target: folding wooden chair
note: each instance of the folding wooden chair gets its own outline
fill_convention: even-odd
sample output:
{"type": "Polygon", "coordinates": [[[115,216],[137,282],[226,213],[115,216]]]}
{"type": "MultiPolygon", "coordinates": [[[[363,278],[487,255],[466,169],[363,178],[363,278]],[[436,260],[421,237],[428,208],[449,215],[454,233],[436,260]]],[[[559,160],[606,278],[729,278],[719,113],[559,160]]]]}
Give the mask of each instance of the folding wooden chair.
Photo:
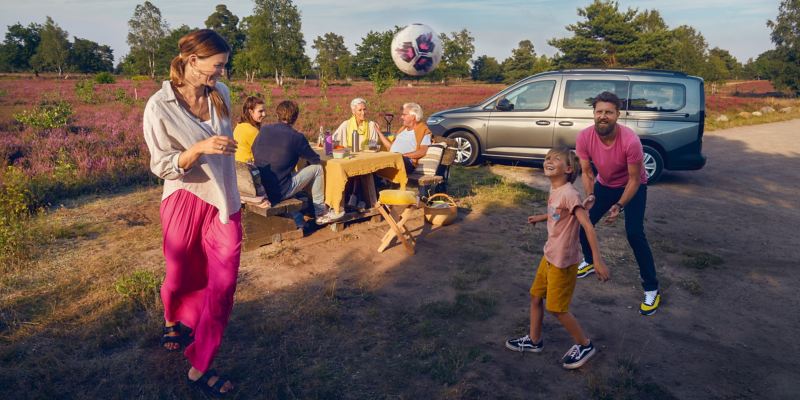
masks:
{"type": "Polygon", "coordinates": [[[406,226],[405,226],[411,217],[413,210],[417,205],[419,201],[417,195],[413,191],[399,190],[382,190],[379,195],[378,204],[378,210],[390,227],[384,236],[378,249],[378,252],[383,252],[392,242],[394,238],[398,238],[409,254],[413,255],[415,252],[416,241],[406,226]],[[399,222],[393,217],[391,207],[403,207],[399,222]]]}

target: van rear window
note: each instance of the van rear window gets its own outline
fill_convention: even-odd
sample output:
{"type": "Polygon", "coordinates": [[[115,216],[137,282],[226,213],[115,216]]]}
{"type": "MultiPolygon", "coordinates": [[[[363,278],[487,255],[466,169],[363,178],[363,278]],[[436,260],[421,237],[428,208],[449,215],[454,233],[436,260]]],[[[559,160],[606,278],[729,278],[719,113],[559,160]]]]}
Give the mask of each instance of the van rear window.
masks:
{"type": "Polygon", "coordinates": [[[686,89],[684,85],[673,83],[635,82],[631,82],[631,94],[629,106],[629,111],[651,111],[672,112],[682,109],[686,103],[686,89]]]}
{"type": "Polygon", "coordinates": [[[614,93],[622,100],[624,109],[626,104],[628,89],[628,81],[610,80],[568,80],[566,86],[566,91],[564,99],[564,107],[576,109],[592,109],[591,104],[594,98],[599,94],[605,91],[614,93]]]}

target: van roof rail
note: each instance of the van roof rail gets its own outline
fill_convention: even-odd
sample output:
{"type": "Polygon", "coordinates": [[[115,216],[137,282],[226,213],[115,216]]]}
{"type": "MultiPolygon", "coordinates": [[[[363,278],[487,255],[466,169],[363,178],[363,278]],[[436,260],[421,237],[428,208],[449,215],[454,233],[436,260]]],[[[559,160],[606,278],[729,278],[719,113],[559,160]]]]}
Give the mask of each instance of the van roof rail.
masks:
{"type": "Polygon", "coordinates": [[[685,72],[670,70],[649,69],[635,68],[574,68],[572,69],[566,69],[544,72],[544,74],[553,73],[577,73],[596,72],[621,72],[628,73],[632,72],[657,74],[678,76],[685,77],[689,75],[685,72]]]}

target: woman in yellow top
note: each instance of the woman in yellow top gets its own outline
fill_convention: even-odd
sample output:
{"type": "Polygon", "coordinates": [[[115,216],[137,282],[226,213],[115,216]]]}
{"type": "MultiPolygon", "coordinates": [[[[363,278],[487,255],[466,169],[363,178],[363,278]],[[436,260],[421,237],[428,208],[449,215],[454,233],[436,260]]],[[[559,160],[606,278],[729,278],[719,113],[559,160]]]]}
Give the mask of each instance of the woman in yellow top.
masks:
{"type": "Polygon", "coordinates": [[[264,106],[264,100],[254,96],[248,96],[242,107],[242,111],[239,122],[234,130],[233,135],[238,145],[235,155],[236,162],[253,163],[254,159],[251,148],[254,141],[259,132],[262,120],[266,114],[264,106]]]}
{"type": "Polygon", "coordinates": [[[333,134],[333,140],[338,141],[343,146],[348,147],[352,147],[352,131],[358,131],[359,141],[359,148],[364,149],[368,148],[369,144],[378,144],[379,127],[377,123],[366,120],[367,106],[366,101],[362,98],[356,98],[351,101],[351,107],[352,115],[350,119],[343,121],[333,134]]]}

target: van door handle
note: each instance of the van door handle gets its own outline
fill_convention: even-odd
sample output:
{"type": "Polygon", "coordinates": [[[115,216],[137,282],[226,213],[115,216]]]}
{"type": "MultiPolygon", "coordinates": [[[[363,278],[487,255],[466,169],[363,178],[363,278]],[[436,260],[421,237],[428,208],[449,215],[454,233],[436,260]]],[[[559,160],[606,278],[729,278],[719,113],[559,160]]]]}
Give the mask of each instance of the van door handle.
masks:
{"type": "Polygon", "coordinates": [[[550,124],[550,121],[543,120],[540,120],[536,121],[536,124],[540,126],[546,126],[550,124]]]}
{"type": "Polygon", "coordinates": [[[558,125],[563,126],[572,126],[573,124],[573,122],[569,121],[562,121],[558,123],[560,124],[558,125]]]}

